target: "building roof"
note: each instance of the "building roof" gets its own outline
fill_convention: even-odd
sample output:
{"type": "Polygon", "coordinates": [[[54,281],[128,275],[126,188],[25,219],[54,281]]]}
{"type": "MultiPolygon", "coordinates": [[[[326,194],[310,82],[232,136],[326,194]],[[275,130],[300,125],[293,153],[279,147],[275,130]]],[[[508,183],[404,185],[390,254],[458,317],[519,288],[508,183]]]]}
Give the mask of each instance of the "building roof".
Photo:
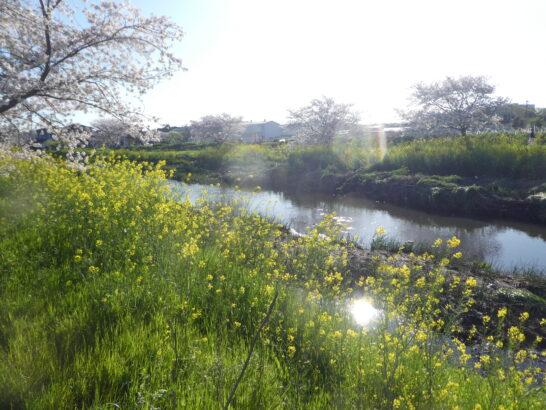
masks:
{"type": "Polygon", "coordinates": [[[240,124],[244,126],[257,125],[263,125],[271,123],[279,125],[281,125],[275,121],[270,121],[254,122],[250,121],[248,122],[243,122],[240,124]]]}

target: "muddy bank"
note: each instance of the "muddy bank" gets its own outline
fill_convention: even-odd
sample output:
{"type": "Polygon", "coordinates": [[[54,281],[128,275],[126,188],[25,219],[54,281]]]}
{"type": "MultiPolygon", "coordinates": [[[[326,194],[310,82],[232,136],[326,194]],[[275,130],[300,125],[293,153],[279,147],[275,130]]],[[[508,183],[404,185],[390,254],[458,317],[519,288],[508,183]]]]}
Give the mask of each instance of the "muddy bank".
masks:
{"type": "Polygon", "coordinates": [[[235,180],[224,175],[221,182],[249,187],[261,186],[262,188],[288,192],[311,192],[332,195],[355,195],[408,208],[432,212],[443,215],[484,218],[507,219],[538,224],[546,224],[546,193],[541,191],[540,181],[516,181],[489,179],[472,179],[453,176],[444,177],[440,176],[410,175],[404,170],[379,172],[344,174],[330,174],[319,170],[290,176],[284,168],[275,168],[261,175],[235,180]]]}
{"type": "Polygon", "coordinates": [[[523,182],[477,179],[473,180],[454,177],[447,177],[416,175],[400,175],[390,172],[375,173],[358,175],[349,178],[338,187],[338,192],[358,194],[377,200],[392,203],[401,206],[423,210],[451,216],[464,216],[484,218],[501,218],[541,224],[546,224],[546,195],[541,192],[533,192],[533,182],[523,182]]]}

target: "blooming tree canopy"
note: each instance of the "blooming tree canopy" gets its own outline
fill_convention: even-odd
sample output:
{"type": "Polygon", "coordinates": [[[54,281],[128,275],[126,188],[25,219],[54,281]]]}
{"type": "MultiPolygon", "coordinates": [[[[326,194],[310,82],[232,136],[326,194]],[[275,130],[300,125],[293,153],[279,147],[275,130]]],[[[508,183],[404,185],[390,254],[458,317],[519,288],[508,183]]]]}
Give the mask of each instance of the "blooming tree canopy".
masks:
{"type": "Polygon", "coordinates": [[[493,96],[495,87],[487,82],[485,77],[464,76],[459,78],[448,77],[441,82],[426,84],[420,83],[414,86],[414,91],[412,96],[413,102],[417,106],[417,110],[402,113],[403,117],[408,120],[412,128],[424,132],[457,132],[464,136],[470,131],[479,131],[487,127],[497,126],[500,118],[497,114],[498,108],[507,103],[507,99],[493,96]]]}
{"type": "Polygon", "coordinates": [[[93,130],[87,144],[96,147],[104,146],[111,147],[118,147],[128,143],[133,143],[138,142],[144,139],[146,141],[159,141],[159,132],[150,130],[146,132],[139,127],[116,118],[104,118],[95,120],[91,124],[93,130]]]}
{"type": "Polygon", "coordinates": [[[241,117],[235,117],[225,113],[218,115],[209,115],[201,117],[201,119],[197,121],[191,121],[190,127],[192,137],[198,141],[210,141],[222,143],[235,138],[238,133],[242,119],[241,117]]]}
{"type": "Polygon", "coordinates": [[[357,123],[359,118],[358,114],[352,110],[350,104],[344,104],[336,103],[332,98],[322,97],[322,99],[313,99],[310,104],[297,110],[289,110],[289,126],[296,131],[299,139],[303,143],[326,144],[331,144],[335,136],[341,129],[350,127],[357,123]]]}
{"type": "Polygon", "coordinates": [[[142,95],[162,79],[182,68],[181,61],[169,51],[174,42],[184,35],[180,27],[165,17],[145,17],[126,1],[0,0],[0,141],[11,134],[38,127],[61,128],[75,111],[93,110],[129,122],[143,118],[141,112],[128,103],[131,95],[142,95]]]}

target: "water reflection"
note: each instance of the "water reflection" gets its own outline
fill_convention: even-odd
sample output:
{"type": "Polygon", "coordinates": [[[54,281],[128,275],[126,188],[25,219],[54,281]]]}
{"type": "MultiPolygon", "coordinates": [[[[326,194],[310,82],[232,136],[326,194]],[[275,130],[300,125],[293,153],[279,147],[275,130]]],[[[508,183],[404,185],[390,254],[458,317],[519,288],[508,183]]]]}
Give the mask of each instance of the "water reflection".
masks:
{"type": "MultiPolygon", "coordinates": [[[[369,244],[377,227],[382,226],[387,230],[387,234],[401,242],[410,241],[429,244],[439,237],[445,240],[455,235],[461,239],[461,251],[472,258],[489,262],[500,268],[508,271],[516,266],[534,267],[540,270],[546,270],[546,228],[530,224],[501,221],[484,221],[466,218],[440,216],[361,198],[347,197],[336,197],[308,194],[288,194],[280,192],[264,191],[251,194],[247,207],[263,214],[268,214],[278,221],[299,232],[319,222],[326,213],[336,212],[338,222],[347,224],[347,234],[360,237],[359,241],[365,246],[369,244]]],[[[200,197],[202,189],[207,189],[210,195],[222,196],[227,200],[239,199],[249,193],[241,193],[231,188],[221,187],[212,187],[195,184],[184,187],[176,182],[193,202],[200,197]]]]}
{"type": "Polygon", "coordinates": [[[381,314],[381,311],[375,308],[369,300],[365,298],[360,298],[352,302],[349,307],[349,311],[354,321],[359,325],[364,326],[368,325],[379,318],[381,314]]]}

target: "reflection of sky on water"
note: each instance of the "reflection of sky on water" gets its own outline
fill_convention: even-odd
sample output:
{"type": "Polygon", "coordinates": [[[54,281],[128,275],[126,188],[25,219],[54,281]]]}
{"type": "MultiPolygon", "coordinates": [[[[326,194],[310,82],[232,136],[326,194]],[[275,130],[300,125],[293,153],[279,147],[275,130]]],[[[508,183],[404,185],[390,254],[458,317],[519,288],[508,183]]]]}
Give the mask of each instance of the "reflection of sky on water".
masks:
{"type": "Polygon", "coordinates": [[[533,267],[546,270],[546,228],[528,224],[508,222],[482,221],[466,218],[445,217],[377,202],[361,198],[344,197],[336,198],[318,195],[302,194],[291,195],[269,191],[263,191],[251,194],[245,192],[237,193],[234,189],[223,187],[213,187],[195,184],[182,188],[192,202],[199,198],[203,189],[207,190],[210,196],[222,196],[226,201],[244,196],[248,198],[247,208],[271,216],[276,220],[300,232],[320,221],[324,214],[335,211],[341,222],[348,224],[348,233],[353,236],[358,236],[364,245],[369,245],[376,228],[381,225],[386,230],[388,235],[402,242],[409,241],[431,243],[438,237],[446,239],[454,235],[461,239],[461,250],[468,256],[490,262],[499,267],[508,270],[515,266],[533,267]]]}

